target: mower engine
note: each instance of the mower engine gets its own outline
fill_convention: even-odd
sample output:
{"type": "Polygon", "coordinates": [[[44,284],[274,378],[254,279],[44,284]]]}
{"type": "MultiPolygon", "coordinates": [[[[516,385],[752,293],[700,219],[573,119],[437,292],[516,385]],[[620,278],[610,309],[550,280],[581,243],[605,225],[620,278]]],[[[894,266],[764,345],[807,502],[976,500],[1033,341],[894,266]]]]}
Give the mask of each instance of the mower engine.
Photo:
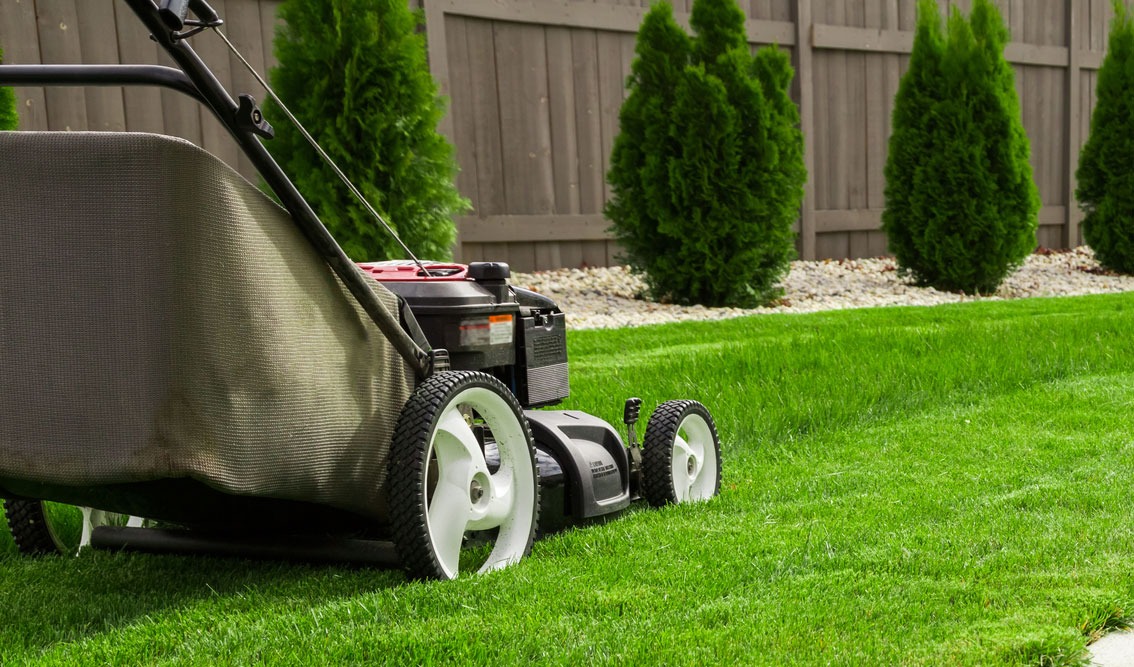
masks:
{"type": "Polygon", "coordinates": [[[452,370],[476,370],[494,375],[510,388],[524,409],[555,405],[569,395],[565,316],[553,300],[534,292],[509,285],[510,270],[507,264],[491,262],[474,263],[470,265],[425,263],[429,276],[414,262],[391,261],[359,264],[360,268],[406,301],[430,345],[448,351],[452,370]]]}
{"type": "MultiPolygon", "coordinates": [[[[580,411],[534,410],[557,404],[569,395],[565,315],[553,300],[535,292],[509,285],[510,269],[505,263],[483,262],[466,265],[426,262],[424,268],[409,260],[359,264],[360,268],[406,301],[430,346],[448,350],[451,369],[489,372],[508,386],[524,409],[535,443],[542,492],[540,526],[546,529],[623,510],[638,494],[637,443],[631,441],[629,450],[613,427],[603,420],[580,411]]],[[[486,451],[486,458],[493,459],[495,452],[486,451]]]]}

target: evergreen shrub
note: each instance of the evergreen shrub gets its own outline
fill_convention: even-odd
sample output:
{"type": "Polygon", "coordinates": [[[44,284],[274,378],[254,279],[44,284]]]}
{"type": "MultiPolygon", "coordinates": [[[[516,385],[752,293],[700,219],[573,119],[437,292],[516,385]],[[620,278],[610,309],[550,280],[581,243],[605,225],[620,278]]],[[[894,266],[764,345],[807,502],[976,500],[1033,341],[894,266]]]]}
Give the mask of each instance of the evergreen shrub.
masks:
{"type": "Polygon", "coordinates": [[[1095,109],[1092,115],[1090,135],[1081,152],[1077,172],[1077,187],[1076,196],[1085,215],[1082,228],[1084,238],[1102,265],[1112,270],[1128,274],[1134,273],[1134,147],[1134,19],[1123,2],[1115,0],[1115,15],[1111,28],[1106,55],[1098,72],[1095,109]]]}
{"type": "Polygon", "coordinates": [[[788,92],[794,74],[787,54],[771,46],[751,56],[746,37],[745,16],[734,0],[694,0],[691,21],[696,36],[690,38],[674,21],[671,7],[663,2],[652,6],[640,28],[627,96],[620,113],[620,133],[614,144],[608,178],[613,193],[605,212],[632,268],[642,273],[654,298],[713,306],[762,304],[772,299],[794,253],[793,224],[798,215],[806,177],[797,109],[788,92]]]}
{"type": "Polygon", "coordinates": [[[901,81],[895,102],[887,165],[883,228],[900,267],[922,284],[944,290],[986,294],[994,291],[1034,248],[1039,199],[1030,164],[1030,146],[1022,124],[1012,69],[1002,54],[1010,35],[992,0],[976,0],[968,20],[955,8],[944,31],[936,1],[919,0],[915,41],[908,71],[901,81]]]}
{"type": "MultiPolygon", "coordinates": [[[[276,92],[373,206],[382,214],[417,257],[429,259],[449,259],[456,234],[452,216],[470,208],[454,186],[456,167],[453,148],[436,129],[445,109],[427,65],[421,12],[412,12],[403,0],[284,0],[278,11],[283,22],[274,41],[279,64],[270,74],[276,92]]],[[[348,255],[356,260],[404,258],[405,253],[326,166],[271,101],[264,106],[278,133],[266,146],[290,176],[348,255]]]]}

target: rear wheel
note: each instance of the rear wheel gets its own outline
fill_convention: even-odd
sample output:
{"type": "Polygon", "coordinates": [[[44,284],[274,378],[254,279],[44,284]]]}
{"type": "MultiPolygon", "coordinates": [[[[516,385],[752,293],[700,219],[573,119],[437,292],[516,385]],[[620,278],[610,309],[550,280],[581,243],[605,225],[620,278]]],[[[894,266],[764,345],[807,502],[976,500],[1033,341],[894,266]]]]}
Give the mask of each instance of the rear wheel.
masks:
{"type": "Polygon", "coordinates": [[[397,551],[408,573],[415,578],[453,579],[463,572],[485,572],[515,563],[530,552],[536,530],[539,490],[531,432],[516,399],[496,378],[480,372],[456,371],[437,373],[418,387],[403,409],[396,426],[389,459],[386,484],[391,526],[397,551]]]}
{"type": "Polygon", "coordinates": [[[4,514],[14,541],[20,553],[33,556],[60,554],[75,555],[83,548],[89,546],[92,530],[100,526],[142,526],[142,519],[135,517],[58,503],[34,500],[5,500],[4,505],[4,514]]]}
{"type": "Polygon", "coordinates": [[[675,400],[662,403],[650,416],[644,440],[642,458],[643,496],[655,507],[671,504],[706,500],[719,493],[720,479],[720,443],[714,422],[708,410],[700,402],[689,400],[675,400]]]}

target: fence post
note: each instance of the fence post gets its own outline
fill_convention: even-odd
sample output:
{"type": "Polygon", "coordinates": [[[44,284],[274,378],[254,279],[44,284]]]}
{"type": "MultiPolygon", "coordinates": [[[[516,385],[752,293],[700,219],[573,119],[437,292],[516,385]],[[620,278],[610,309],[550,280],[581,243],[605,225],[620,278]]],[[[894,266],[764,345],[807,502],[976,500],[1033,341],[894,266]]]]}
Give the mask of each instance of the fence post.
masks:
{"type": "Polygon", "coordinates": [[[812,57],[812,0],[799,0],[796,4],[796,38],[797,74],[799,85],[800,124],[804,139],[804,159],[807,176],[804,198],[800,214],[801,259],[812,260],[816,258],[815,202],[813,173],[815,166],[815,151],[811,138],[815,136],[814,119],[814,91],[812,57]]]}

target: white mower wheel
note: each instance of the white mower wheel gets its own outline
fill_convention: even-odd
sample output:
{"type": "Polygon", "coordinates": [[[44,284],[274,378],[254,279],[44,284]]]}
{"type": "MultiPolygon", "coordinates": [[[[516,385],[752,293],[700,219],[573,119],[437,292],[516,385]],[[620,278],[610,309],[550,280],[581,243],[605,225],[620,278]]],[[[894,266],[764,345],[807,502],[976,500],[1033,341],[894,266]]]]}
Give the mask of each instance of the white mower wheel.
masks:
{"type": "Polygon", "coordinates": [[[395,428],[387,470],[386,487],[391,530],[401,562],[412,577],[424,579],[452,579],[466,571],[485,572],[515,563],[530,552],[538,519],[539,486],[532,435],[516,399],[499,380],[482,372],[449,371],[437,373],[419,386],[404,407],[395,428]]]}
{"type": "Polygon", "coordinates": [[[674,400],[663,403],[654,411],[649,420],[643,445],[642,463],[643,495],[652,506],[659,507],[669,504],[703,501],[717,495],[720,485],[720,443],[714,422],[708,410],[700,402],[689,400],[674,400]]]}
{"type": "Polygon", "coordinates": [[[103,525],[139,527],[145,522],[141,518],[82,507],[37,500],[5,500],[4,505],[4,514],[13,539],[19,552],[28,556],[39,556],[55,554],[76,555],[85,547],[89,547],[93,529],[103,525]]]}

